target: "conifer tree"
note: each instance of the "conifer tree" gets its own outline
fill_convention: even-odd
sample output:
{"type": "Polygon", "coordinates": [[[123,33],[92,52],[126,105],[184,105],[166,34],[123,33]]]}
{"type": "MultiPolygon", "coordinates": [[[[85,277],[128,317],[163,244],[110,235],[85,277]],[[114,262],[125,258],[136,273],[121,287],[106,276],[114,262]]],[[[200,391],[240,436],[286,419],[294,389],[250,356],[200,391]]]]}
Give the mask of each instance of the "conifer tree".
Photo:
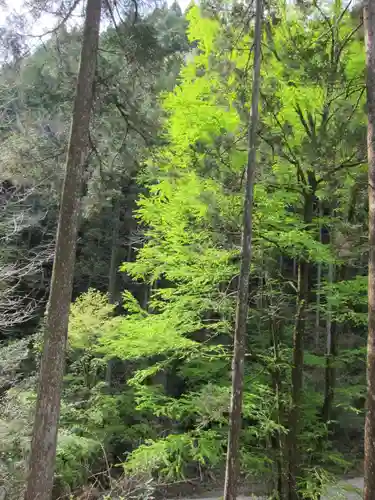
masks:
{"type": "Polygon", "coordinates": [[[88,147],[89,125],[93,96],[93,87],[98,47],[101,10],[101,0],[88,0],[75,98],[73,108],[71,129],[66,164],[66,171],[61,200],[54,264],[46,322],[44,345],[41,366],[30,458],[30,468],[24,500],[49,500],[52,493],[56,452],[57,436],[67,333],[73,282],[77,234],[79,221],[83,171],[88,147]]]}
{"type": "Polygon", "coordinates": [[[368,156],[368,182],[369,204],[369,251],[368,274],[368,332],[367,355],[367,411],[365,429],[365,475],[364,500],[370,500],[375,498],[375,149],[375,33],[375,0],[369,0],[364,7],[364,20],[366,39],[367,95],[368,130],[367,134],[368,156]]]}
{"type": "Polygon", "coordinates": [[[250,269],[252,253],[252,221],[254,181],[256,161],[257,133],[259,114],[260,77],[261,51],[262,22],[263,8],[262,0],[257,0],[256,7],[256,15],[254,41],[254,53],[253,82],[250,119],[248,133],[248,156],[246,172],[246,186],[244,206],[242,238],[242,256],[238,287],[236,317],[232,366],[232,390],[229,429],[224,494],[224,500],[235,500],[237,496],[237,485],[239,474],[239,448],[242,414],[244,375],[245,348],[248,310],[249,288],[250,269]]]}

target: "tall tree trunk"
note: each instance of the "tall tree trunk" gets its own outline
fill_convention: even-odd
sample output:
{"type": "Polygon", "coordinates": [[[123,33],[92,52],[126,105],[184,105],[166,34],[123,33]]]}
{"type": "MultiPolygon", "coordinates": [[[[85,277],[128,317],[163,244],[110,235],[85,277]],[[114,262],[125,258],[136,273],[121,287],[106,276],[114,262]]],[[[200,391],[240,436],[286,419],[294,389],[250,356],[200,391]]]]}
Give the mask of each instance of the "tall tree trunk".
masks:
{"type": "Polygon", "coordinates": [[[375,0],[367,0],[364,9],[364,22],[366,42],[367,88],[368,132],[367,136],[368,154],[368,185],[369,207],[369,248],[368,283],[368,333],[367,356],[367,411],[365,427],[365,441],[364,446],[365,450],[364,471],[365,480],[364,485],[364,500],[373,500],[375,496],[375,0]]]}
{"type": "Polygon", "coordinates": [[[108,290],[109,300],[111,304],[115,304],[117,299],[117,292],[118,262],[118,251],[120,224],[120,218],[121,204],[120,199],[117,195],[113,203],[112,216],[112,223],[113,225],[112,230],[111,253],[110,267],[109,271],[108,284],[108,290]]]}
{"type": "MultiPolygon", "coordinates": [[[[275,411],[274,418],[279,426],[284,425],[284,412],[285,410],[283,402],[283,377],[280,351],[282,326],[281,320],[274,314],[270,320],[270,331],[272,335],[271,343],[274,353],[274,364],[271,371],[271,377],[275,400],[275,411]]],[[[279,430],[271,437],[271,442],[274,453],[275,469],[275,488],[280,499],[284,499],[285,483],[285,444],[284,433],[279,430]]],[[[271,307],[272,305],[272,297],[271,299],[271,307]]]]}
{"type": "Polygon", "coordinates": [[[244,376],[244,366],[248,305],[250,268],[252,253],[252,226],[253,190],[256,159],[257,132],[259,117],[261,46],[263,6],[263,0],[256,0],[256,20],[255,24],[253,82],[251,109],[248,137],[248,157],[246,173],[246,188],[244,206],[242,241],[242,255],[238,289],[232,368],[232,391],[226,464],[224,494],[224,500],[235,500],[237,496],[237,485],[240,471],[239,456],[239,443],[242,421],[242,411],[244,376]]]}
{"type": "Polygon", "coordinates": [[[143,293],[141,305],[143,310],[148,311],[149,297],[150,299],[151,284],[150,284],[147,282],[146,281],[143,285],[143,293]]]}
{"type": "Polygon", "coordinates": [[[316,304],[315,327],[315,345],[316,349],[318,349],[320,341],[320,319],[321,297],[321,287],[322,267],[322,263],[318,261],[317,268],[317,275],[316,298],[316,304]]]}
{"type": "MultiPolygon", "coordinates": [[[[322,266],[321,262],[318,262],[317,267],[317,275],[316,298],[316,305],[315,328],[315,347],[318,348],[320,339],[320,317],[321,295],[321,284],[322,270],[322,266]]],[[[320,201],[319,206],[319,242],[323,241],[322,240],[322,226],[321,219],[323,215],[323,210],[320,201]]]]}
{"type": "MultiPolygon", "coordinates": [[[[288,500],[299,500],[298,490],[297,480],[301,473],[301,465],[299,443],[299,437],[301,417],[301,412],[300,407],[302,402],[303,384],[304,343],[306,316],[306,312],[309,300],[310,268],[309,264],[305,259],[301,259],[299,263],[298,271],[297,309],[293,337],[292,384],[292,397],[291,408],[289,416],[288,449],[289,457],[288,485],[289,487],[288,500]]],[[[311,191],[305,192],[304,209],[304,221],[306,225],[311,224],[313,213],[313,203],[314,195],[311,191]]]]}
{"type": "MultiPolygon", "coordinates": [[[[116,196],[113,202],[112,215],[112,223],[113,225],[112,230],[111,253],[110,265],[108,281],[108,290],[109,302],[112,304],[116,304],[117,296],[118,261],[118,245],[120,226],[120,220],[121,204],[119,196],[116,196]]],[[[109,359],[107,362],[105,378],[108,387],[111,387],[113,359],[109,359]]]]}
{"type": "Polygon", "coordinates": [[[70,137],[66,163],[66,171],[62,194],[52,279],[46,322],[44,345],[39,380],[38,395],[29,463],[29,472],[24,500],[50,500],[53,486],[60,403],[65,357],[65,350],[74,271],[77,232],[79,219],[83,169],[87,152],[89,125],[93,96],[93,85],[96,68],[101,10],[101,0],[88,0],[75,98],[73,107],[70,137]]]}
{"type": "Polygon", "coordinates": [[[289,491],[288,500],[298,500],[297,478],[299,477],[300,463],[300,453],[298,440],[300,425],[300,407],[302,398],[303,382],[304,339],[306,310],[306,299],[308,284],[309,263],[303,261],[299,263],[298,272],[297,310],[293,338],[292,380],[292,406],[289,417],[288,447],[289,453],[289,464],[288,481],[289,491]]]}
{"type": "MultiPolygon", "coordinates": [[[[336,340],[337,334],[337,323],[332,320],[332,313],[330,304],[327,304],[326,331],[326,355],[325,378],[325,382],[324,401],[322,411],[323,422],[327,423],[332,417],[332,409],[334,397],[334,392],[336,375],[335,370],[335,359],[337,355],[337,344],[336,340]]],[[[334,280],[334,268],[333,264],[329,264],[329,267],[327,280],[330,285],[332,285],[334,280]]]]}

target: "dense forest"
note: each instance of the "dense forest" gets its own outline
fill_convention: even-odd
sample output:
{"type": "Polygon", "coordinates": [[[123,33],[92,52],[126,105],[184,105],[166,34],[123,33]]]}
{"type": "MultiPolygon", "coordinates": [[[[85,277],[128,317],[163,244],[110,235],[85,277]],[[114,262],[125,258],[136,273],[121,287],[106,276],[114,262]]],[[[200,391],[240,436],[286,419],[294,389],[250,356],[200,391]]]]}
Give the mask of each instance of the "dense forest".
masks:
{"type": "MultiPolygon", "coordinates": [[[[67,14],[44,40],[30,45],[14,21],[1,29],[0,112],[0,499],[47,500],[50,493],[39,497],[25,492],[34,418],[43,420],[43,393],[53,379],[55,359],[45,347],[56,332],[64,351],[63,299],[58,294],[66,290],[70,309],[61,397],[56,388],[59,425],[56,452],[52,499],[124,498],[144,499],[173,497],[214,485],[222,487],[230,459],[242,485],[275,500],[319,500],[326,489],[348,475],[363,477],[366,397],[366,346],[369,326],[368,299],[369,249],[369,216],[373,216],[372,242],[375,246],[375,207],[369,210],[367,124],[375,110],[366,87],[366,45],[361,4],[315,1],[282,2],[203,0],[182,11],[178,4],[146,5],[103,2],[98,50],[91,49],[97,66],[84,57],[90,19],[88,0],[86,24],[69,23],[67,14]],[[77,197],[77,238],[64,217],[64,204],[73,191],[77,197]],[[85,157],[79,149],[80,103],[83,117],[90,119],[85,157]],[[79,151],[79,182],[69,184],[69,171],[79,151]],[[242,370],[243,391],[232,388],[231,373],[242,370]],[[235,430],[235,409],[242,423],[228,453],[228,434],[235,430]],[[69,265],[64,262],[64,240],[74,272],[69,293],[69,265]],[[80,101],[80,76],[89,98],[80,101]]],[[[369,465],[367,500],[375,499],[375,471],[369,465]]],[[[34,458],[42,430],[34,423],[34,458]]],[[[228,485],[225,500],[237,498],[228,485]]],[[[368,20],[375,24],[375,4],[368,20]]],[[[43,462],[39,456],[31,473],[43,462]]]]}

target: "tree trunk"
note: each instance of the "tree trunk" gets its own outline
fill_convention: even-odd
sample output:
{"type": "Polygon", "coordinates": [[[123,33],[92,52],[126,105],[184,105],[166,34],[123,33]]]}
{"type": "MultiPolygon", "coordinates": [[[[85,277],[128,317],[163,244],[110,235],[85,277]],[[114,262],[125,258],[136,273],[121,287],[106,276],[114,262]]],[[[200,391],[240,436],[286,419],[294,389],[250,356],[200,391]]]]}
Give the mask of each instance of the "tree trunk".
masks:
{"type": "MultiPolygon", "coordinates": [[[[112,218],[112,222],[113,226],[112,231],[111,255],[108,284],[108,290],[109,302],[112,304],[116,304],[117,296],[117,282],[118,274],[117,276],[118,266],[118,245],[120,225],[120,218],[121,206],[120,199],[117,195],[113,203],[112,218]]],[[[105,378],[108,387],[111,387],[113,359],[109,359],[107,362],[105,378]]]]}
{"type": "MultiPolygon", "coordinates": [[[[318,262],[317,267],[317,275],[316,298],[316,305],[315,328],[315,346],[317,350],[319,346],[320,336],[320,317],[321,295],[321,284],[322,270],[322,266],[321,262],[318,262]]],[[[320,202],[319,204],[319,242],[323,241],[322,240],[322,228],[321,219],[323,215],[323,210],[320,202]]]]}
{"type": "Polygon", "coordinates": [[[248,157],[246,173],[246,188],[244,206],[242,241],[242,255],[238,289],[232,368],[232,389],[228,441],[225,477],[224,500],[235,500],[237,496],[237,485],[240,471],[239,456],[239,443],[242,421],[241,417],[242,411],[244,376],[244,367],[246,332],[247,322],[250,268],[252,253],[252,225],[253,191],[256,157],[257,131],[259,116],[260,74],[263,0],[256,0],[256,20],[255,25],[253,83],[251,109],[248,137],[248,157]]]}
{"type": "Polygon", "coordinates": [[[367,356],[367,411],[365,427],[365,441],[364,446],[365,450],[364,471],[365,480],[364,485],[364,500],[373,500],[375,496],[375,150],[375,31],[375,0],[368,0],[364,7],[364,22],[366,42],[367,88],[368,132],[367,136],[368,152],[368,185],[369,207],[369,254],[368,277],[368,333],[367,356]]]}
{"type": "MultiPolygon", "coordinates": [[[[299,263],[298,272],[297,308],[293,338],[292,381],[292,399],[289,420],[288,445],[289,461],[288,484],[289,488],[288,500],[297,500],[299,499],[297,480],[301,473],[301,465],[299,443],[299,437],[301,418],[301,413],[300,408],[302,400],[303,386],[304,342],[306,317],[306,312],[309,300],[310,275],[310,264],[302,258],[299,263]]],[[[313,200],[314,194],[310,191],[305,193],[304,208],[304,221],[307,225],[311,223],[313,215],[313,200]]]]}
{"type": "Polygon", "coordinates": [[[58,423],[60,411],[60,403],[65,356],[65,350],[74,271],[77,232],[79,220],[83,167],[87,153],[89,123],[93,97],[93,85],[96,67],[101,9],[101,0],[88,0],[83,36],[80,64],[72,116],[72,121],[66,165],[66,171],[62,194],[52,279],[46,322],[46,326],[33,433],[29,463],[29,472],[24,500],[50,500],[52,491],[55,463],[58,423]]]}
{"type": "MultiPolygon", "coordinates": [[[[336,375],[335,370],[335,359],[337,355],[337,344],[336,340],[337,332],[337,325],[335,321],[332,322],[332,312],[329,303],[327,306],[326,331],[326,355],[325,378],[325,385],[324,400],[322,412],[323,421],[326,423],[332,419],[332,410],[336,375]]],[[[332,285],[334,280],[334,268],[333,264],[329,264],[329,268],[327,280],[330,285],[332,285]]]]}
{"type": "Polygon", "coordinates": [[[120,198],[116,197],[113,204],[112,217],[112,225],[113,223],[112,231],[111,254],[110,266],[108,282],[108,290],[109,300],[111,304],[115,304],[117,299],[117,275],[119,263],[118,262],[118,245],[120,226],[120,215],[121,207],[120,198]]]}
{"type": "Polygon", "coordinates": [[[322,265],[321,262],[318,262],[317,267],[317,273],[316,300],[316,304],[315,327],[315,348],[317,349],[319,348],[320,336],[320,308],[321,296],[320,298],[321,290],[322,265]]]}
{"type": "Polygon", "coordinates": [[[297,478],[299,477],[300,463],[300,453],[298,440],[300,425],[300,408],[302,397],[303,384],[304,340],[306,309],[308,282],[309,264],[304,261],[299,263],[298,272],[297,312],[293,336],[292,382],[292,407],[290,411],[289,418],[288,448],[289,452],[289,466],[288,481],[289,491],[288,500],[298,500],[297,478]]]}
{"type": "MultiPolygon", "coordinates": [[[[283,403],[283,377],[280,352],[282,324],[280,319],[274,314],[270,321],[270,329],[272,336],[271,343],[274,353],[274,365],[271,372],[272,387],[275,395],[275,411],[274,418],[278,425],[283,425],[285,407],[283,403]]],[[[271,438],[272,447],[274,452],[275,469],[275,488],[280,499],[284,499],[285,483],[285,444],[284,433],[277,430],[271,438]]]]}
{"type": "Polygon", "coordinates": [[[143,293],[141,305],[143,310],[148,311],[148,307],[150,294],[150,289],[151,285],[147,282],[146,281],[143,285],[143,293]]]}

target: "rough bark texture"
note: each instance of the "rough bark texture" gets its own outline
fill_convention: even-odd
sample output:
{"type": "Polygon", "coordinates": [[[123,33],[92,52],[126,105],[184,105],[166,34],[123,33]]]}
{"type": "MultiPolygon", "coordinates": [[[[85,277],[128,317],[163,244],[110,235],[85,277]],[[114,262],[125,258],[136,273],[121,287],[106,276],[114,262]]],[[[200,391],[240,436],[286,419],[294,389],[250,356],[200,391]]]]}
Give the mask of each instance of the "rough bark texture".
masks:
{"type": "Polygon", "coordinates": [[[248,296],[250,268],[252,253],[252,214],[254,178],[256,159],[257,131],[259,116],[260,75],[261,53],[261,41],[263,6],[263,0],[256,0],[256,21],[255,25],[253,81],[251,112],[248,137],[248,145],[249,149],[246,176],[246,189],[244,207],[242,243],[242,254],[240,274],[239,279],[233,354],[232,369],[232,390],[227,453],[224,494],[224,500],[235,500],[237,496],[237,486],[239,474],[239,443],[242,421],[241,417],[243,397],[244,365],[246,333],[248,310],[248,296]]]}
{"type": "Polygon", "coordinates": [[[368,334],[367,357],[367,384],[368,388],[367,399],[367,411],[365,427],[365,450],[364,473],[365,478],[364,487],[364,500],[373,500],[375,496],[375,153],[375,38],[375,0],[368,0],[364,7],[364,21],[366,41],[367,85],[368,132],[367,136],[368,152],[368,177],[369,183],[368,187],[369,199],[369,258],[368,281],[368,334]]]}
{"type": "Polygon", "coordinates": [[[71,130],[66,165],[66,171],[61,202],[53,271],[47,316],[44,344],[41,367],[31,450],[29,472],[24,500],[50,500],[52,491],[55,464],[57,433],[60,410],[60,400],[65,357],[65,351],[74,269],[77,231],[79,218],[83,167],[87,151],[89,123],[92,104],[94,75],[96,68],[101,8],[101,0],[88,0],[76,92],[73,108],[71,130]]]}

